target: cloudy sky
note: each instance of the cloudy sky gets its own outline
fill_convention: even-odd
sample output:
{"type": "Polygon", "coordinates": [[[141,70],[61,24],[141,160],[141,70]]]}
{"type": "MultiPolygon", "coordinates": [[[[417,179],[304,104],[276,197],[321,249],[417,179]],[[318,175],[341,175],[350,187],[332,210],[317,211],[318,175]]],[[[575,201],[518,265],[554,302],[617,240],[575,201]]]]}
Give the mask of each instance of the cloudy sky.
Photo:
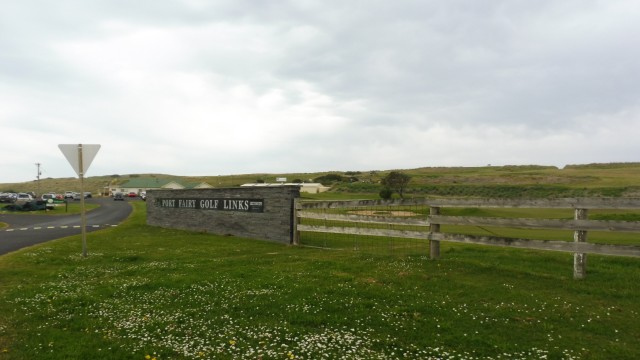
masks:
{"type": "Polygon", "coordinates": [[[636,0],[445,0],[353,0],[151,0],[145,1],[5,0],[0,16],[0,183],[34,180],[40,162],[43,178],[76,176],[57,144],[98,144],[102,145],[86,176],[156,172],[178,175],[207,175],[396,169],[432,166],[469,166],[525,164],[552,165],[640,161],[640,3],[636,0]]]}

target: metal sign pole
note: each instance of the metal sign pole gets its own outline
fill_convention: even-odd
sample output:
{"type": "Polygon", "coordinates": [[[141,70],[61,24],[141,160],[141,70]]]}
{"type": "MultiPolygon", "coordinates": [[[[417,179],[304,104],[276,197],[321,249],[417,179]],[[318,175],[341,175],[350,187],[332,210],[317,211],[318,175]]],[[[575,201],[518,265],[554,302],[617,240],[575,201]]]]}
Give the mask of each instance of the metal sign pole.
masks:
{"type": "Polygon", "coordinates": [[[72,144],[59,144],[58,146],[73,168],[78,175],[80,180],[81,212],[82,254],[83,257],[87,257],[86,230],[85,199],[84,201],[84,175],[89,166],[100,148],[99,144],[72,144]]]}
{"type": "Polygon", "coordinates": [[[84,190],[83,177],[84,179],[82,148],[82,144],[78,144],[78,157],[79,165],[80,173],[79,171],[80,187],[81,213],[81,223],[82,245],[82,255],[85,259],[87,256],[86,228],[85,203],[84,194],[84,190]]]}

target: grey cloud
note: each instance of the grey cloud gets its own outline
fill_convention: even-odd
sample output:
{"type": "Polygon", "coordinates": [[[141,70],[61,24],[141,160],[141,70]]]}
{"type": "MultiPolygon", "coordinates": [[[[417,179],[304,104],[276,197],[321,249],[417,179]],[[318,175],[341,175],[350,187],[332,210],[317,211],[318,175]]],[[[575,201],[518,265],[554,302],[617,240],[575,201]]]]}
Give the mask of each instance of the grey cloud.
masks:
{"type": "MultiPolygon", "coordinates": [[[[281,170],[288,167],[363,169],[420,165],[420,160],[402,153],[434,151],[425,142],[449,140],[455,144],[436,156],[451,165],[500,163],[496,156],[535,164],[557,156],[531,152],[529,147],[549,148],[571,163],[633,159],[636,146],[627,133],[638,128],[640,7],[632,0],[521,1],[517,0],[387,1],[255,1],[245,0],[123,1],[26,1],[4,3],[0,19],[0,121],[1,130],[25,131],[31,128],[46,129],[60,142],[68,130],[87,124],[85,135],[127,149],[125,131],[145,132],[152,143],[164,143],[162,153],[177,172],[185,173],[204,162],[218,173],[281,170]],[[198,153],[218,151],[219,147],[185,145],[193,131],[226,131],[225,136],[236,142],[245,129],[265,157],[252,162],[253,155],[237,151],[208,157],[198,153]],[[570,141],[592,143],[593,150],[588,155],[571,153],[570,141]],[[265,134],[264,121],[284,124],[277,135],[265,134]],[[197,153],[188,160],[171,156],[171,148],[197,153]],[[300,164],[291,148],[308,150],[309,160],[300,164]]],[[[145,157],[153,156],[144,138],[131,138],[141,147],[129,172],[135,172],[145,157]]],[[[105,160],[121,158],[121,152],[104,156],[105,160]]]]}
{"type": "Polygon", "coordinates": [[[414,9],[403,8],[404,2],[397,6],[405,16],[394,17],[394,12],[374,2],[361,14],[349,8],[349,20],[334,28],[331,22],[313,19],[328,41],[304,46],[290,54],[291,61],[281,65],[279,74],[306,79],[324,87],[328,93],[370,100],[371,112],[396,113],[409,106],[415,111],[429,115],[453,104],[465,104],[459,113],[445,120],[456,122],[532,123],[532,126],[570,124],[570,119],[585,111],[614,111],[637,98],[636,78],[638,63],[628,60],[638,58],[632,24],[620,25],[608,19],[592,19],[600,23],[588,23],[592,16],[600,11],[601,3],[588,3],[564,8],[555,2],[537,2],[535,7],[519,8],[503,2],[462,2],[443,8],[413,3],[414,9]],[[564,20],[578,22],[574,27],[565,24],[564,20]],[[617,91],[621,92],[618,97],[605,96],[617,91]],[[544,18],[548,12],[554,13],[552,17],[544,18]]]}

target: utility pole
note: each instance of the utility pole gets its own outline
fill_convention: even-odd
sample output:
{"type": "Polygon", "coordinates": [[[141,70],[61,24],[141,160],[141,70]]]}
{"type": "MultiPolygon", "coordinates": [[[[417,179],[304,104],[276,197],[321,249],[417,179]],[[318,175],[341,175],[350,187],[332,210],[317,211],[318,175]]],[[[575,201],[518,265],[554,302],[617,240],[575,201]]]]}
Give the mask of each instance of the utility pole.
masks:
{"type": "Polygon", "coordinates": [[[39,196],[41,195],[40,186],[40,178],[41,174],[42,174],[40,169],[41,163],[37,163],[35,164],[37,167],[37,194],[35,194],[39,196]]]}

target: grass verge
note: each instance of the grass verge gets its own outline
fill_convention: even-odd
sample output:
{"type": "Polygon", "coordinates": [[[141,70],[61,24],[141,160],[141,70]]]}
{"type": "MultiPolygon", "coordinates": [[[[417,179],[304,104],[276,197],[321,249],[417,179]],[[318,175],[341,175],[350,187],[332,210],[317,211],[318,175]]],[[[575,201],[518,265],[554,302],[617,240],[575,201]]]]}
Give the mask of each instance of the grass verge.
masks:
{"type": "Polygon", "coordinates": [[[640,271],[637,259],[591,256],[587,280],[574,281],[570,270],[571,254],[563,254],[451,244],[442,244],[443,259],[431,262],[426,255],[391,256],[320,250],[245,239],[158,228],[145,225],[144,203],[132,203],[135,209],[129,220],[118,227],[88,234],[89,258],[81,258],[80,236],[62,239],[0,257],[0,359],[69,359],[92,358],[115,359],[385,359],[421,358],[444,359],[635,359],[640,353],[639,291],[640,271]]]}

